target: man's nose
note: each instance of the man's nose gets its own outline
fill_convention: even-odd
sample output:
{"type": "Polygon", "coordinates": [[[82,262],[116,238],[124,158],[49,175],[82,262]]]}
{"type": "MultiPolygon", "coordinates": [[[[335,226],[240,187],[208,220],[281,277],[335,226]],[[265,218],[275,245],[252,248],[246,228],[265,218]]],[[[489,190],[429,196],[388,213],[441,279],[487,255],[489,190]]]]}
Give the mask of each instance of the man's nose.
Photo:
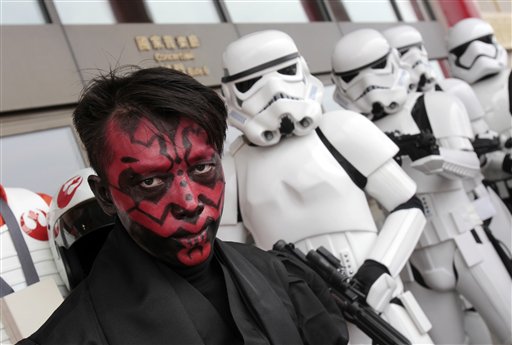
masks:
{"type": "Polygon", "coordinates": [[[177,219],[182,220],[187,220],[192,221],[200,215],[204,208],[204,204],[198,200],[198,196],[194,194],[193,188],[191,188],[190,181],[186,178],[182,177],[177,179],[173,187],[177,196],[171,204],[170,210],[172,215],[177,219]]]}
{"type": "Polygon", "coordinates": [[[178,204],[172,203],[170,209],[171,213],[176,219],[180,220],[184,220],[192,222],[195,222],[203,210],[205,205],[196,203],[186,204],[178,204]]]}

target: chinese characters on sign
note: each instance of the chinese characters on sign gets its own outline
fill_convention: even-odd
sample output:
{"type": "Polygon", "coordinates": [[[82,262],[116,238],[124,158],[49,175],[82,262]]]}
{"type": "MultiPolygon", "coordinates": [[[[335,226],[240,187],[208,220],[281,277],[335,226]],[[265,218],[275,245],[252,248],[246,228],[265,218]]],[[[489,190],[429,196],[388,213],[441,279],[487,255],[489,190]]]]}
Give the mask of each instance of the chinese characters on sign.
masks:
{"type": "Polygon", "coordinates": [[[167,35],[135,36],[135,42],[139,52],[153,52],[153,59],[162,66],[174,69],[188,74],[194,77],[199,76],[205,76],[209,75],[209,70],[207,66],[189,66],[184,63],[187,61],[195,61],[195,56],[194,49],[199,48],[200,44],[199,38],[194,34],[182,35],[177,36],[167,35]]]}

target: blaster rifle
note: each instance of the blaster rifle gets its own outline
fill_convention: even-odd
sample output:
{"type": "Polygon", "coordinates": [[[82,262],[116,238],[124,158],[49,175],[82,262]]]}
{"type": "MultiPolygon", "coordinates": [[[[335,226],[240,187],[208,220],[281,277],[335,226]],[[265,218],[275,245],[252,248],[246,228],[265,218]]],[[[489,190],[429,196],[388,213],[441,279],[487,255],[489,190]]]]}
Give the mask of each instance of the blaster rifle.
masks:
{"type": "Polygon", "coordinates": [[[402,134],[397,131],[392,132],[386,132],[386,134],[399,148],[398,156],[409,156],[412,161],[431,155],[439,155],[439,147],[436,142],[436,139],[432,133],[428,132],[421,132],[417,134],[402,134]]]}
{"type": "Polygon", "coordinates": [[[473,141],[472,140],[472,145],[477,156],[479,157],[484,154],[499,150],[501,149],[501,146],[500,139],[498,136],[491,138],[483,138],[478,136],[477,135],[473,141]]]}
{"type": "Polygon", "coordinates": [[[312,250],[305,254],[291,243],[280,240],[274,244],[273,249],[277,251],[288,253],[304,263],[316,272],[322,277],[329,287],[332,295],[342,311],[346,319],[354,324],[373,340],[373,344],[384,345],[411,345],[410,341],[390,324],[379,316],[366,302],[365,295],[359,289],[356,283],[349,282],[349,278],[339,260],[324,247],[320,247],[316,250],[312,250]]]}

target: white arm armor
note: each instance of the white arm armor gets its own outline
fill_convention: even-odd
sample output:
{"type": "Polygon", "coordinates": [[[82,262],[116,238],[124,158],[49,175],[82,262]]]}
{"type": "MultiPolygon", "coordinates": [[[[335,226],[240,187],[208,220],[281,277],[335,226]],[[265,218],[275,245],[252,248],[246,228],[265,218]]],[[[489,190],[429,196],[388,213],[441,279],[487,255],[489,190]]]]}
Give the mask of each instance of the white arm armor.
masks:
{"type": "Polygon", "coordinates": [[[480,163],[474,151],[470,140],[474,138],[469,119],[462,102],[453,96],[444,92],[431,92],[425,94],[425,106],[433,133],[437,140],[439,147],[440,154],[428,156],[413,162],[412,166],[426,174],[439,174],[447,178],[453,179],[468,178],[466,177],[475,178],[480,172],[480,163]]]}
{"type": "Polygon", "coordinates": [[[390,212],[413,197],[416,191],[416,184],[393,159],[394,155],[398,152],[398,148],[377,126],[362,115],[349,111],[336,111],[324,114],[320,128],[331,143],[359,172],[367,178],[364,190],[382,205],[390,214],[386,219],[368,258],[385,265],[394,277],[398,274],[409,257],[419,238],[425,224],[425,218],[421,210],[417,208],[406,208],[390,212]]]}
{"type": "Polygon", "coordinates": [[[383,165],[369,176],[365,190],[370,195],[374,198],[388,211],[392,211],[387,217],[378,235],[378,238],[370,252],[368,258],[381,263],[387,267],[391,276],[396,277],[400,272],[409,258],[421,234],[426,223],[425,217],[421,209],[417,207],[409,206],[405,203],[413,197],[416,190],[416,186],[414,182],[400,167],[394,160],[389,160],[383,165]],[[396,207],[400,208],[392,212],[396,207]]]}
{"type": "Polygon", "coordinates": [[[420,171],[428,175],[437,174],[451,179],[470,178],[474,178],[478,176],[480,172],[480,166],[478,158],[473,150],[467,151],[463,151],[456,149],[441,147],[439,148],[440,154],[438,155],[431,155],[412,162],[411,166],[420,171]]]}

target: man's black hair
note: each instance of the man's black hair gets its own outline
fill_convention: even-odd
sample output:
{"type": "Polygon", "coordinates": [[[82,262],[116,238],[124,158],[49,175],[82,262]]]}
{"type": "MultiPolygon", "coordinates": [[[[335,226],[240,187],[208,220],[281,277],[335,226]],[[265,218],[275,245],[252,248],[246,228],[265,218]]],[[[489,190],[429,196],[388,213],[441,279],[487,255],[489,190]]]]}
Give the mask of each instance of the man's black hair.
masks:
{"type": "Polygon", "coordinates": [[[147,118],[152,122],[166,122],[173,121],[178,116],[190,119],[202,127],[207,133],[209,142],[221,155],[226,134],[226,111],[225,104],[213,89],[202,84],[191,77],[181,72],[163,67],[142,68],[135,66],[125,66],[95,77],[84,90],[73,115],[73,123],[86,149],[91,166],[102,178],[106,177],[104,173],[105,163],[109,161],[111,152],[107,146],[106,129],[108,122],[112,118],[123,123],[138,121],[142,118],[147,118]]]}

